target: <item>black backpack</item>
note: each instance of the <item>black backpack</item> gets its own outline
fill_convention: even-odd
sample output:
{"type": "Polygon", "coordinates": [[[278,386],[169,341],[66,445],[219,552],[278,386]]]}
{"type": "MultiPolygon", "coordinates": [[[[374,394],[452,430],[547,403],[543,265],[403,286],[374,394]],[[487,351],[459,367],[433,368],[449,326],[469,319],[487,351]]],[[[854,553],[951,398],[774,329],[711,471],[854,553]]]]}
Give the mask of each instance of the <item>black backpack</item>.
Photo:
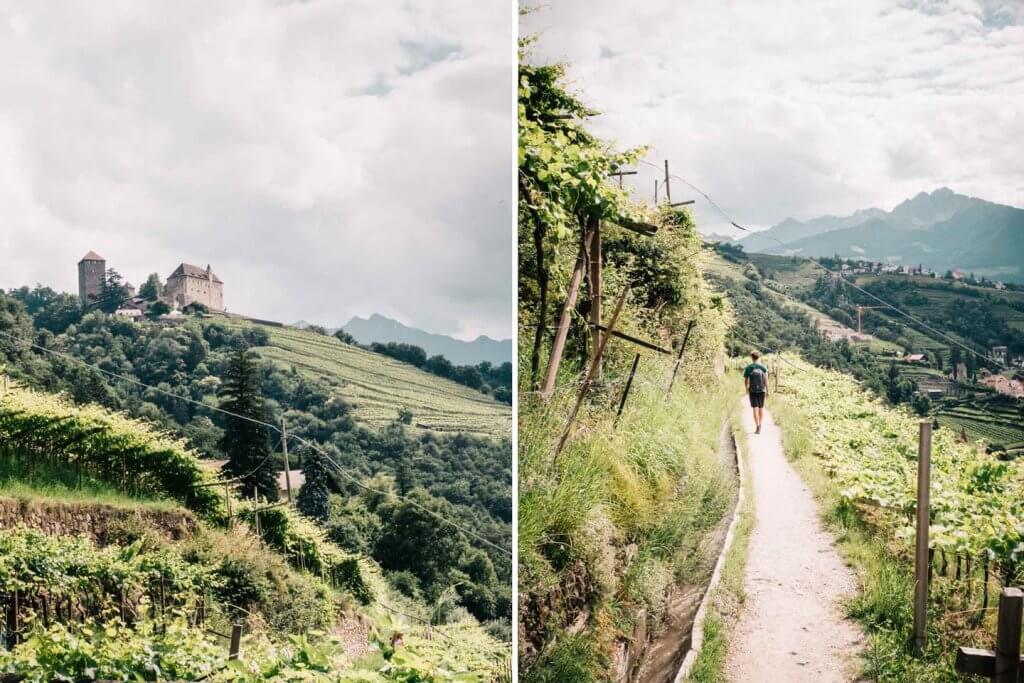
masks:
{"type": "Polygon", "coordinates": [[[763,369],[759,368],[754,368],[751,372],[748,378],[749,384],[749,393],[765,393],[767,388],[766,375],[763,369]]]}

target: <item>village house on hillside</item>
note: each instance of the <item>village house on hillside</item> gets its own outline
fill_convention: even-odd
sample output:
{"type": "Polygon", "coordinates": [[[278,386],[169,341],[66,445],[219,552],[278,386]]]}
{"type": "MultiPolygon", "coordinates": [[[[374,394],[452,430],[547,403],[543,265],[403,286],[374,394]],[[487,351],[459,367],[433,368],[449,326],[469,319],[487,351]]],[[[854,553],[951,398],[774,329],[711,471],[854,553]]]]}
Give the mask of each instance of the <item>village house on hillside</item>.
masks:
{"type": "MultiPolygon", "coordinates": [[[[175,312],[197,304],[214,311],[224,311],[224,283],[212,270],[210,264],[203,268],[183,262],[167,278],[161,297],[175,312]]],[[[78,263],[79,296],[83,306],[89,306],[99,299],[105,284],[107,268],[105,258],[90,250],[78,263]]],[[[124,287],[128,296],[116,314],[131,318],[141,317],[153,302],[137,295],[135,287],[129,283],[125,283],[124,287]]]]}

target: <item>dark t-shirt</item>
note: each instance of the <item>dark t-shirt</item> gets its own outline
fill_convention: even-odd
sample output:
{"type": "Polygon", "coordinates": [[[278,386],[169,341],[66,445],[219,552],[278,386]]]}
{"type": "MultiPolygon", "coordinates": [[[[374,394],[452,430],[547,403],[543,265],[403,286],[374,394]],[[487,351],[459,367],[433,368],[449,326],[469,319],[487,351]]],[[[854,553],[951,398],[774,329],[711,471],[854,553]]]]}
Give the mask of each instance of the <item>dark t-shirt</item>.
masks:
{"type": "MultiPolygon", "coordinates": [[[[764,365],[754,362],[745,367],[743,374],[744,379],[748,379],[753,371],[756,369],[760,369],[764,373],[766,382],[767,384],[768,369],[764,365]]],[[[763,391],[758,393],[764,393],[763,391]]]]}

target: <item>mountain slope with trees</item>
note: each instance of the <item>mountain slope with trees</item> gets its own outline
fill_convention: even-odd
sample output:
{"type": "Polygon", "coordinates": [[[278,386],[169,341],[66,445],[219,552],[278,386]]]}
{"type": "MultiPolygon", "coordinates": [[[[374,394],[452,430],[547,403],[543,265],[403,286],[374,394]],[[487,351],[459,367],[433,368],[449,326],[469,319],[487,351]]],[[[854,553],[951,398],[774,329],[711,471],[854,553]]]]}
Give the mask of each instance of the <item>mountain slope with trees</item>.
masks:
{"type": "MultiPolygon", "coordinates": [[[[325,371],[307,372],[267,353],[272,343],[267,327],[196,316],[173,324],[138,323],[100,312],[74,313],[69,297],[39,288],[0,295],[0,360],[16,380],[46,391],[61,391],[80,404],[92,403],[127,413],[181,436],[207,460],[228,460],[228,472],[242,476],[246,486],[240,493],[251,497],[253,484],[269,499],[277,497],[276,475],[283,465],[280,444],[250,422],[231,418],[217,409],[230,408],[275,426],[285,420],[290,435],[316,445],[345,470],[346,477],[331,468],[309,482],[312,489],[328,492],[328,516],[318,521],[326,533],[345,549],[374,556],[407,594],[430,601],[444,600],[469,607],[480,620],[504,620],[506,630],[511,614],[511,559],[497,547],[511,548],[511,446],[508,431],[502,439],[416,428],[414,413],[407,422],[399,412],[369,427],[361,421],[361,397],[348,389],[354,371],[339,364],[325,371]],[[408,495],[424,508],[456,522],[493,543],[480,551],[471,537],[448,527],[441,530],[454,551],[426,566],[414,555],[390,556],[398,548],[386,532],[390,522],[417,509],[383,504],[381,497],[358,498],[368,481],[374,489],[408,495]]],[[[354,352],[393,373],[389,391],[444,402],[449,394],[477,407],[475,419],[482,423],[509,410],[491,398],[372,352],[354,348],[354,352]]],[[[311,343],[346,347],[340,340],[295,330],[311,343]]],[[[292,446],[291,467],[300,470],[311,451],[292,446]]],[[[420,530],[434,529],[439,522],[424,511],[420,530]]],[[[428,535],[417,540],[426,546],[437,539],[428,535]]],[[[306,353],[302,362],[320,362],[316,356],[306,353]]],[[[463,413],[455,412],[447,418],[454,422],[463,413]]],[[[492,434],[502,433],[491,421],[492,434]]]]}
{"type": "Polygon", "coordinates": [[[951,268],[972,269],[993,279],[1024,282],[1024,209],[994,203],[956,193],[946,187],[928,193],[922,193],[898,205],[890,213],[869,209],[841,219],[825,218],[798,224],[789,220],[762,233],[756,233],[739,241],[746,251],[774,254],[797,254],[804,257],[827,257],[862,258],[914,266],[921,265],[941,272],[951,268]]]}

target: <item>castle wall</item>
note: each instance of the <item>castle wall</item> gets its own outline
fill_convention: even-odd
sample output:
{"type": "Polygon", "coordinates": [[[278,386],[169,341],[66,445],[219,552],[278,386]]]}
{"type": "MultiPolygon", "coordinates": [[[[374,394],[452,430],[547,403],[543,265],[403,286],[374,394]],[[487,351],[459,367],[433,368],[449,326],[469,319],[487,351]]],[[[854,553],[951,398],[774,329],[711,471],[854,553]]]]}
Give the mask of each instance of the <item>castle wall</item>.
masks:
{"type": "Polygon", "coordinates": [[[196,302],[200,303],[212,310],[223,310],[223,285],[206,279],[185,276],[168,279],[165,289],[165,297],[183,307],[196,302]]]}

